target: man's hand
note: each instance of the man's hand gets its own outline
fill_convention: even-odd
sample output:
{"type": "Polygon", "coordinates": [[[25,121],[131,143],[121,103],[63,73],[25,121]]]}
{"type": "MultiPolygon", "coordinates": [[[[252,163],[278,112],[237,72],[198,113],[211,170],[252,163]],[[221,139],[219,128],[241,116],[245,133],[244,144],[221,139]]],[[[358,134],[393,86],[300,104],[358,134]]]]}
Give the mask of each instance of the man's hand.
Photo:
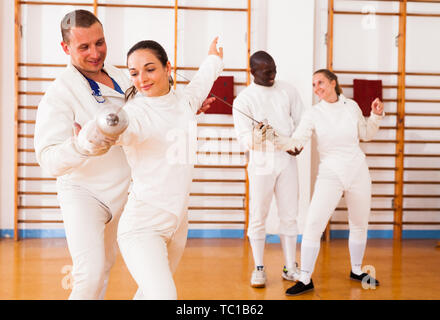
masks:
{"type": "Polygon", "coordinates": [[[75,138],[75,145],[77,149],[81,154],[89,156],[96,156],[101,155],[107,152],[111,146],[115,144],[116,140],[108,137],[102,134],[98,129],[95,120],[89,120],[82,129],[79,124],[75,122],[73,127],[75,138]]]}

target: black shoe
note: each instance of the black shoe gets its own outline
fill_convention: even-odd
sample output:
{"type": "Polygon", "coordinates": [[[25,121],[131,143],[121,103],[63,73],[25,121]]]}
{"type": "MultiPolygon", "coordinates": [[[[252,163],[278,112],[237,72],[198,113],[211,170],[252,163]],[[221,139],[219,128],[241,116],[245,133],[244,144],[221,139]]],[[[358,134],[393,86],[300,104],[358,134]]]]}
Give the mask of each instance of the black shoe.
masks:
{"type": "Polygon", "coordinates": [[[305,285],[303,282],[299,281],[293,286],[286,290],[286,295],[291,296],[299,295],[305,293],[314,289],[314,284],[313,286],[312,278],[309,283],[310,284],[305,285]]]}
{"type": "Polygon", "coordinates": [[[350,279],[353,280],[362,282],[365,277],[368,277],[366,281],[367,284],[376,285],[374,286],[379,286],[379,281],[376,279],[375,279],[368,274],[367,273],[363,273],[360,275],[358,275],[354,274],[351,270],[350,275],[350,279]]]}

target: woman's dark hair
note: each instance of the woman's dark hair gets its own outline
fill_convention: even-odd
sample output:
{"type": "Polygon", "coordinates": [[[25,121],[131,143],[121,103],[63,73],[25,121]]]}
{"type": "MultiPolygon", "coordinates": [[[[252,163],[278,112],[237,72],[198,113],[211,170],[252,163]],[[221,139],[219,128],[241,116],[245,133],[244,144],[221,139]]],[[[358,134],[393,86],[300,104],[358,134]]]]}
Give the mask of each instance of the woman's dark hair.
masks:
{"type": "Polygon", "coordinates": [[[335,91],[338,96],[343,93],[342,89],[339,84],[337,76],[331,71],[327,69],[320,69],[316,71],[315,71],[313,75],[320,73],[324,75],[325,77],[331,81],[334,80],[336,81],[335,91]]]}
{"type": "MultiPolygon", "coordinates": [[[[165,68],[169,60],[166,52],[162,46],[158,42],[151,40],[144,40],[137,43],[128,51],[127,56],[127,61],[131,54],[138,50],[150,50],[165,68]]],[[[138,90],[132,85],[125,93],[125,99],[126,101],[135,96],[138,90]]],[[[173,79],[170,75],[169,81],[171,87],[174,83],[173,79]]]]}

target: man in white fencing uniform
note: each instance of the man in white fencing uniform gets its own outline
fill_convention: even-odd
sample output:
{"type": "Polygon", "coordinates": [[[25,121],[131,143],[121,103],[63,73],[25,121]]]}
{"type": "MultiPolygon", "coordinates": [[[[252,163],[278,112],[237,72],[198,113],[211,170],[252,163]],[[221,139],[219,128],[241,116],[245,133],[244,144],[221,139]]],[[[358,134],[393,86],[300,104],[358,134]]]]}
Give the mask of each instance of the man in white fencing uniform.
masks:
{"type": "Polygon", "coordinates": [[[296,265],[296,245],[298,230],[297,224],[298,206],[298,178],[296,158],[290,154],[276,148],[273,143],[273,137],[278,134],[290,136],[299,122],[303,108],[303,104],[297,90],[286,82],[275,80],[276,72],[276,66],[274,60],[267,52],[259,51],[251,55],[250,62],[251,72],[254,78],[254,82],[241,92],[234,101],[234,108],[242,112],[234,110],[233,114],[236,133],[239,141],[251,153],[248,166],[250,205],[248,235],[252,249],[255,267],[251,277],[251,287],[265,287],[266,277],[263,258],[266,233],[266,221],[273,196],[275,196],[280,224],[279,232],[285,260],[282,277],[287,280],[296,281],[298,276],[296,265]],[[241,112],[259,121],[258,125],[254,126],[252,120],[245,116],[241,112]]]}
{"type": "Polygon", "coordinates": [[[126,202],[130,183],[130,171],[122,147],[113,147],[106,153],[99,156],[111,146],[96,134],[96,127],[86,124],[93,119],[100,108],[110,104],[123,107],[124,103],[124,92],[130,85],[128,78],[121,70],[109,65],[104,66],[107,50],[102,24],[91,12],[84,10],[77,10],[67,14],[60,23],[63,39],[61,44],[65,53],[70,56],[70,62],[65,70],[47,90],[39,105],[37,113],[34,142],[37,159],[42,168],[57,178],[58,199],[63,217],[68,246],[73,262],[73,288],[69,299],[98,299],[104,297],[110,269],[115,260],[117,249],[116,234],[118,220],[126,202]]]}

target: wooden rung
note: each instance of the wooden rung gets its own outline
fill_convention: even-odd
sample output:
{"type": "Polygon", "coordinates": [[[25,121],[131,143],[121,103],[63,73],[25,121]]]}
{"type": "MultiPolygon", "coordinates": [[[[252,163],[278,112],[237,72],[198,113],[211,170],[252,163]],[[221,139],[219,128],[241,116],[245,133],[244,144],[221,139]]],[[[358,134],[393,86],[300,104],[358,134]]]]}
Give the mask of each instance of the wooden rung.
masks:
{"type": "Polygon", "coordinates": [[[243,155],[246,153],[242,152],[226,152],[218,151],[220,152],[204,151],[199,151],[195,152],[198,154],[211,155],[243,155]]]}
{"type": "MultiPolygon", "coordinates": [[[[394,208],[372,208],[369,210],[374,211],[394,211],[394,208]]],[[[335,211],[345,211],[349,210],[346,208],[342,208],[342,207],[340,208],[336,208],[335,211]]]]}
{"type": "Polygon", "coordinates": [[[440,225],[440,222],[426,221],[403,221],[402,224],[407,225],[440,225]]]}
{"type": "Polygon", "coordinates": [[[439,113],[405,113],[405,116],[417,116],[430,117],[434,116],[435,117],[439,117],[440,115],[439,113]]]}
{"type": "Polygon", "coordinates": [[[425,194],[421,195],[413,194],[403,194],[405,195],[401,195],[405,198],[440,198],[440,194],[425,194]]]}
{"type": "MultiPolygon", "coordinates": [[[[367,15],[371,14],[370,12],[352,11],[333,11],[333,14],[348,15],[367,15]]],[[[401,14],[398,12],[374,12],[374,15],[383,16],[398,16],[401,14]]]]}
{"type": "Polygon", "coordinates": [[[189,220],[188,223],[191,224],[243,224],[246,222],[242,221],[221,221],[215,220],[211,221],[195,220],[189,220]]]}
{"type": "Polygon", "coordinates": [[[383,171],[395,171],[398,169],[395,167],[369,167],[370,170],[383,171]]]}
{"type": "Polygon", "coordinates": [[[410,127],[406,127],[403,129],[408,130],[440,130],[440,127],[418,127],[412,126],[410,127]]]}
{"type": "Polygon", "coordinates": [[[55,79],[56,78],[51,78],[35,77],[19,77],[19,80],[22,81],[54,81],[55,79]]]}
{"type": "Polygon", "coordinates": [[[366,153],[365,155],[369,157],[396,157],[396,154],[389,154],[373,153],[366,153]]]}
{"type": "Polygon", "coordinates": [[[406,72],[405,75],[410,76],[440,76],[440,73],[424,72],[406,72]]]}
{"type": "Polygon", "coordinates": [[[206,207],[204,206],[200,207],[197,206],[193,207],[188,207],[188,210],[222,210],[245,210],[245,208],[243,207],[206,207]]]}
{"type": "Polygon", "coordinates": [[[247,195],[243,193],[190,193],[190,196],[194,196],[209,197],[244,197],[247,195]]]}
{"type": "Polygon", "coordinates": [[[18,110],[19,109],[35,110],[38,109],[38,106],[18,106],[18,110]]]}
{"type": "MultiPolygon", "coordinates": [[[[224,68],[223,70],[224,72],[228,71],[235,72],[245,72],[249,71],[245,68],[224,68]]],[[[177,70],[189,70],[196,71],[200,68],[196,67],[179,67],[178,65],[177,70]]]]}
{"type": "Polygon", "coordinates": [[[396,181],[372,181],[372,184],[396,184],[396,181]]]}
{"type": "Polygon", "coordinates": [[[43,95],[46,93],[44,92],[40,92],[24,91],[19,91],[18,94],[21,95],[43,95]]]}
{"type": "Polygon", "coordinates": [[[28,191],[20,191],[19,190],[18,195],[46,195],[44,196],[49,195],[57,195],[57,192],[44,192],[28,191]]]}
{"type": "Polygon", "coordinates": [[[440,171],[440,168],[436,168],[422,167],[424,168],[416,167],[407,167],[403,169],[405,170],[403,171],[440,171]]]}
{"type": "Polygon", "coordinates": [[[234,127],[234,124],[228,123],[198,123],[197,126],[200,127],[234,127]]]}
{"type": "Polygon", "coordinates": [[[18,134],[18,138],[34,138],[34,135],[32,134],[18,134]]]}
{"type": "Polygon", "coordinates": [[[246,167],[246,165],[195,165],[194,167],[198,169],[245,169],[246,167]]]}
{"type": "Polygon", "coordinates": [[[56,178],[48,177],[18,177],[17,179],[20,181],[56,181],[56,178]]]}
{"type": "Polygon", "coordinates": [[[60,209],[60,206],[18,206],[18,209],[60,209]]]}
{"type": "Polygon", "coordinates": [[[440,181],[403,181],[404,184],[412,184],[429,185],[440,185],[440,181]]]}
{"type": "MultiPolygon", "coordinates": [[[[406,87],[405,85],[405,89],[415,89],[432,90],[440,90],[440,86],[411,86],[407,85],[406,87]]],[[[383,85],[382,88],[385,89],[396,89],[399,87],[396,85],[383,85]]],[[[354,87],[353,84],[341,84],[340,86],[343,88],[352,88],[354,87]]]]}
{"type": "Polygon", "coordinates": [[[18,123],[21,124],[34,124],[37,122],[34,120],[18,120],[18,123]]]}
{"type": "Polygon", "coordinates": [[[16,151],[20,152],[24,152],[31,153],[35,152],[35,149],[29,148],[20,148],[16,151]]]}
{"type": "Polygon", "coordinates": [[[372,197],[375,198],[393,198],[396,196],[393,194],[372,194],[372,197]]]}
{"type": "Polygon", "coordinates": [[[37,163],[17,163],[18,166],[21,166],[30,167],[28,166],[33,167],[37,167],[40,165],[37,163]]]}
{"type": "Polygon", "coordinates": [[[404,208],[401,210],[406,211],[440,211],[440,208],[404,208]]]}
{"type": "Polygon", "coordinates": [[[395,126],[380,126],[380,130],[394,130],[398,128],[395,126]]]}
{"type": "MultiPolygon", "coordinates": [[[[67,67],[67,65],[65,64],[54,64],[36,63],[30,63],[20,62],[17,64],[21,67],[67,67]]],[[[23,2],[24,1],[20,2],[23,3],[23,2]]]]}
{"type": "MultiPolygon", "coordinates": [[[[247,86],[246,82],[234,82],[233,85],[236,86],[247,86]]],[[[189,84],[190,81],[176,81],[177,84],[189,84]]]]}
{"type": "Polygon", "coordinates": [[[28,220],[20,219],[16,222],[21,223],[63,223],[63,221],[61,220],[28,220]]]}
{"type": "Polygon", "coordinates": [[[424,144],[431,143],[436,144],[440,143],[440,140],[406,140],[403,142],[413,144],[424,144]]]}
{"type": "Polygon", "coordinates": [[[235,141],[238,140],[234,137],[198,137],[197,140],[202,141],[235,141]]]}
{"type": "Polygon", "coordinates": [[[430,158],[435,158],[440,157],[440,154],[405,154],[404,157],[418,157],[425,158],[423,157],[430,158]]]}
{"type": "MultiPolygon", "coordinates": [[[[371,225],[387,225],[389,224],[394,225],[394,222],[392,221],[369,221],[368,224],[371,225]]],[[[328,223],[332,224],[339,225],[348,225],[348,221],[335,221],[332,220],[328,223]]]]}
{"type": "Polygon", "coordinates": [[[344,74],[365,74],[382,75],[399,75],[399,73],[398,72],[380,71],[375,71],[349,70],[333,70],[334,73],[339,74],[337,73],[344,74]]]}
{"type": "Polygon", "coordinates": [[[224,183],[244,183],[247,181],[244,179],[193,179],[192,182],[207,182],[224,183]]]}
{"type": "Polygon", "coordinates": [[[440,101],[440,100],[434,99],[433,100],[427,99],[406,99],[405,102],[408,103],[408,102],[413,103],[439,103],[440,101]]]}
{"type": "Polygon", "coordinates": [[[397,140],[393,139],[383,139],[379,140],[375,140],[365,141],[359,141],[362,143],[397,143],[397,140]]]}

